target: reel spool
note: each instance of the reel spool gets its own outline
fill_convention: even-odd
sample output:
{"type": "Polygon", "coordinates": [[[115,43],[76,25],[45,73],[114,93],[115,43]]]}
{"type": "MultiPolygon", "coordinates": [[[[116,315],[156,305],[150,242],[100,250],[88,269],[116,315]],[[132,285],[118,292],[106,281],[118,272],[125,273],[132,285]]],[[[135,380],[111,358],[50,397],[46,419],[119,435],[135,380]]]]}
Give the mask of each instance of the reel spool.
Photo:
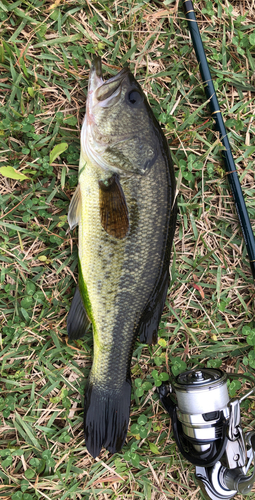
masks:
{"type": "Polygon", "coordinates": [[[227,387],[227,374],[217,369],[198,369],[183,372],[172,382],[172,386],[165,384],[159,388],[159,397],[165,409],[171,417],[174,436],[180,451],[184,457],[196,467],[196,475],[207,498],[214,500],[227,500],[231,498],[237,493],[248,494],[255,480],[255,467],[252,475],[246,476],[252,461],[255,461],[255,431],[243,435],[241,426],[240,403],[255,391],[255,387],[240,399],[230,400],[227,387]],[[174,403],[170,396],[171,391],[175,394],[178,403],[174,403]]]}

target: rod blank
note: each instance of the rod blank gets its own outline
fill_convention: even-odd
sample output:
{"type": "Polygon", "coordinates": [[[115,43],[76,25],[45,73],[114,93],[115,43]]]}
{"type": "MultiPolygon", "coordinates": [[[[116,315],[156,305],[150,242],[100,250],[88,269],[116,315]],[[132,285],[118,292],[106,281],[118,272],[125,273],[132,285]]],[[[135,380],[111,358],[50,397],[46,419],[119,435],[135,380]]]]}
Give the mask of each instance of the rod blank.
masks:
{"type": "Polygon", "coordinates": [[[193,4],[191,0],[184,0],[183,3],[188,24],[200,71],[204,86],[207,99],[210,99],[210,107],[211,113],[216,123],[216,127],[220,134],[220,138],[225,150],[222,152],[230,186],[235,204],[237,213],[244,239],[246,245],[253,277],[255,281],[255,240],[243,195],[239,179],[232,154],[231,149],[217,97],[207,61],[195,14],[193,4]]]}

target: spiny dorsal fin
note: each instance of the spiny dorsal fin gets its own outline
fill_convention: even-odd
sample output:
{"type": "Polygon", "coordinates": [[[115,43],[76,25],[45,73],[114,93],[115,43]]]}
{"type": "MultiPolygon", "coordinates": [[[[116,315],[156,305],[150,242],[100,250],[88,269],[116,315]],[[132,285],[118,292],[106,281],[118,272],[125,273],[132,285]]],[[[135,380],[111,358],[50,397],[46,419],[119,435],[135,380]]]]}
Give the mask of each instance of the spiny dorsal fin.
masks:
{"type": "Polygon", "coordinates": [[[87,331],[90,325],[90,320],[86,311],[80,292],[79,288],[77,285],[75,292],[71,305],[70,311],[69,311],[67,319],[67,330],[69,339],[72,340],[79,339],[83,337],[87,331]]]}
{"type": "Polygon", "coordinates": [[[118,174],[113,174],[110,179],[108,179],[106,184],[104,181],[99,181],[99,200],[101,220],[102,226],[108,234],[118,239],[123,239],[127,235],[129,228],[129,223],[128,210],[124,194],[118,178],[118,174]]]}
{"type": "Polygon", "coordinates": [[[78,184],[74,194],[71,201],[68,212],[68,222],[71,230],[78,225],[80,220],[81,214],[81,195],[80,184],[78,184]]]}

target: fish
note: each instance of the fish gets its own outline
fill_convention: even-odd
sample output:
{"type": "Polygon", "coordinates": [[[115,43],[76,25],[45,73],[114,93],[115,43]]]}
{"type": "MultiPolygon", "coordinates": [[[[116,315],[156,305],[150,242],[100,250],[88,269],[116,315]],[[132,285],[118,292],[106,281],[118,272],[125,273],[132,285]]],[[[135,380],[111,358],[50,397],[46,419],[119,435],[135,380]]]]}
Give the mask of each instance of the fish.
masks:
{"type": "Polygon", "coordinates": [[[73,340],[83,338],[92,323],[93,333],[93,364],[86,384],[84,402],[84,431],[87,450],[96,459],[103,447],[111,453],[119,452],[125,443],[129,422],[131,398],[131,385],[130,366],[135,340],[139,337],[141,342],[151,344],[157,342],[157,332],[169,285],[169,266],[171,249],[176,225],[177,204],[174,169],[167,141],[160,126],[153,113],[142,89],[127,66],[107,80],[103,81],[101,57],[95,56],[90,72],[85,116],[81,131],[81,151],[79,167],[78,185],[71,201],[68,213],[68,221],[71,229],[78,225],[78,283],[67,318],[67,328],[69,339],[73,340]]]}

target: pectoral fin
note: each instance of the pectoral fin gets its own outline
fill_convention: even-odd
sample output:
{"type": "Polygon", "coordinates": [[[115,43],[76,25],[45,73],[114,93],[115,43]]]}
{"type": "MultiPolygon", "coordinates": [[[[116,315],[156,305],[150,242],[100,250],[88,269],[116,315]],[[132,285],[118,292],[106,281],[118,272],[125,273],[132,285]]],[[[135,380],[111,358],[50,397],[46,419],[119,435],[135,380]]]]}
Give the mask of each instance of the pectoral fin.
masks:
{"type": "Polygon", "coordinates": [[[87,331],[90,325],[90,320],[86,311],[80,292],[79,288],[77,285],[75,292],[71,305],[71,307],[67,319],[67,330],[70,341],[71,340],[79,339],[83,337],[87,331]]]}
{"type": "Polygon", "coordinates": [[[80,184],[78,184],[74,194],[71,201],[68,212],[68,221],[70,228],[70,229],[74,229],[79,223],[81,215],[81,195],[80,184]]]}
{"type": "Polygon", "coordinates": [[[124,194],[118,178],[118,174],[113,174],[111,178],[106,181],[108,182],[99,181],[99,200],[101,220],[102,226],[108,234],[118,239],[123,239],[127,235],[129,228],[129,221],[128,210],[124,194]]]}

